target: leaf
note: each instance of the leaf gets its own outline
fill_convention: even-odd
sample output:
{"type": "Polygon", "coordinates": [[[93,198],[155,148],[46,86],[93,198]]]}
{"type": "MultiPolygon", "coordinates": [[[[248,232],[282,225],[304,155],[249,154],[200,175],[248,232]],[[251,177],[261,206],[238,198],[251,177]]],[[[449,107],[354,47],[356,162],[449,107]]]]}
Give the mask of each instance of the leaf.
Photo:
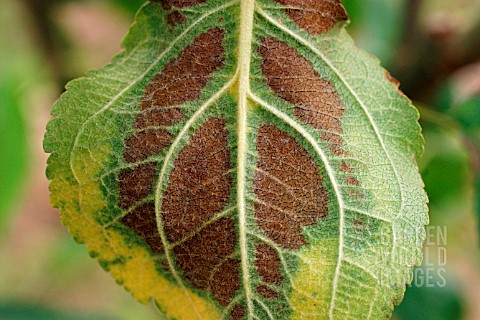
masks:
{"type": "Polygon", "coordinates": [[[429,209],[430,225],[454,225],[458,221],[467,219],[471,206],[471,178],[472,174],[469,153],[464,143],[464,137],[455,124],[449,117],[426,108],[418,107],[423,121],[422,129],[425,140],[425,154],[419,162],[420,170],[429,199],[429,209]]]}
{"type": "Polygon", "coordinates": [[[454,279],[446,277],[444,273],[438,274],[439,270],[437,268],[434,272],[427,267],[416,269],[423,271],[422,275],[431,283],[444,283],[444,286],[432,285],[411,286],[407,289],[404,302],[395,311],[394,315],[395,319],[404,320],[414,319],[437,320],[441,320],[460,319],[464,318],[464,298],[461,294],[461,292],[454,283],[454,279]]]}
{"type": "Polygon", "coordinates": [[[0,53],[0,183],[0,231],[4,231],[4,226],[13,212],[14,206],[20,195],[28,169],[27,163],[28,149],[26,125],[22,110],[22,95],[26,90],[25,79],[32,76],[31,70],[34,65],[31,52],[18,44],[23,40],[22,36],[11,37],[12,31],[19,27],[10,13],[12,4],[2,1],[0,7],[0,45],[2,49],[0,53]]]}
{"type": "Polygon", "coordinates": [[[52,310],[45,306],[30,304],[32,303],[18,302],[8,302],[0,301],[0,317],[4,320],[43,320],[45,319],[54,320],[108,320],[112,319],[111,317],[88,314],[83,314],[79,315],[77,310],[76,313],[72,311],[69,312],[52,310]]]}
{"type": "Polygon", "coordinates": [[[369,55],[355,48],[344,28],[347,15],[339,1],[320,2],[292,0],[212,0],[164,1],[147,3],[136,16],[136,23],[123,43],[125,50],[103,69],[87,73],[87,77],[72,82],[54,107],[45,140],[45,150],[50,153],[47,175],[51,180],[52,204],[61,209],[62,219],[78,242],[86,242],[91,255],[141,302],[153,300],[170,319],[264,319],[377,318],[391,315],[393,302],[400,303],[407,282],[411,281],[413,265],[422,262],[421,246],[427,219],[426,197],[414,158],[423,151],[417,112],[398,90],[398,84],[369,55]]]}
{"type": "Polygon", "coordinates": [[[475,208],[477,216],[478,229],[480,233],[480,120],[480,94],[478,93],[472,96],[467,98],[456,106],[450,113],[460,124],[465,137],[465,141],[470,151],[472,164],[473,184],[475,200],[475,208]]]}
{"type": "Polygon", "coordinates": [[[133,15],[134,13],[138,11],[138,9],[142,6],[143,2],[142,0],[108,0],[111,2],[125,9],[133,15]]]}
{"type": "Polygon", "coordinates": [[[378,0],[345,0],[343,2],[352,20],[352,24],[350,30],[358,46],[368,52],[373,54],[379,58],[384,66],[392,65],[395,61],[396,55],[402,42],[402,34],[406,12],[406,7],[407,1],[403,0],[386,1],[378,0]]]}
{"type": "Polygon", "coordinates": [[[12,206],[18,198],[21,186],[23,182],[22,179],[25,175],[27,164],[27,143],[24,120],[21,112],[17,89],[19,80],[0,76],[0,77],[0,178],[0,216],[0,230],[3,225],[7,216],[12,210],[12,206]]]}

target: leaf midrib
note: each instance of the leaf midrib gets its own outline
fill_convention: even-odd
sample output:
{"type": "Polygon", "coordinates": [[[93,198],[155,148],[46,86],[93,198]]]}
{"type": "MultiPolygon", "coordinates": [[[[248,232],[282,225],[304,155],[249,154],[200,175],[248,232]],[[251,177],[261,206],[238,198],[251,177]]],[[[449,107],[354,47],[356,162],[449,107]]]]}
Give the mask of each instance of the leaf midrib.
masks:
{"type": "Polygon", "coordinates": [[[238,136],[237,140],[238,144],[237,157],[237,198],[239,229],[239,241],[241,261],[242,276],[242,280],[247,307],[247,316],[249,320],[253,319],[253,306],[252,301],[253,297],[250,280],[248,261],[247,233],[246,226],[246,198],[245,194],[246,188],[246,159],[248,152],[247,125],[248,103],[248,93],[250,90],[250,74],[252,47],[255,0],[241,0],[240,5],[240,32],[239,36],[238,69],[239,73],[238,86],[238,121],[238,136]]]}

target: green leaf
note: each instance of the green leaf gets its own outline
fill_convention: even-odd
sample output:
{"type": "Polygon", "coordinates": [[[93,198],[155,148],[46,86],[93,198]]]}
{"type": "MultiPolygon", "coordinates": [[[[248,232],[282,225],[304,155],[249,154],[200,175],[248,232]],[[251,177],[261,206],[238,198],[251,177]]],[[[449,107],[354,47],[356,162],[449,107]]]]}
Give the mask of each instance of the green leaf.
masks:
{"type": "Polygon", "coordinates": [[[349,13],[352,20],[351,31],[359,47],[376,56],[382,61],[382,65],[389,66],[393,63],[401,43],[402,31],[404,24],[403,18],[406,13],[405,7],[407,2],[404,0],[393,0],[389,1],[377,0],[344,0],[343,2],[349,13]]]}
{"type": "Polygon", "coordinates": [[[54,320],[111,320],[113,317],[103,316],[98,316],[90,314],[78,314],[78,311],[75,312],[71,311],[70,312],[60,311],[50,309],[45,306],[35,305],[27,303],[13,302],[6,302],[0,301],[0,318],[4,320],[46,320],[44,319],[54,320]]]}
{"type": "Polygon", "coordinates": [[[480,233],[480,174],[478,171],[475,177],[475,183],[474,187],[475,193],[475,199],[476,199],[475,203],[477,218],[477,224],[479,235],[480,233]]]}
{"type": "Polygon", "coordinates": [[[18,30],[21,24],[17,25],[17,18],[10,13],[15,11],[15,5],[7,1],[1,1],[0,6],[0,49],[0,183],[0,231],[4,231],[3,227],[13,210],[16,202],[19,198],[26,175],[27,168],[28,148],[26,126],[22,110],[27,85],[25,79],[31,78],[34,63],[33,54],[23,45],[24,35],[13,37],[14,30],[18,30]]]}
{"type": "Polygon", "coordinates": [[[125,9],[132,14],[133,14],[138,11],[138,10],[142,5],[145,2],[141,0],[108,0],[111,2],[118,5],[123,8],[125,9]]]}
{"type": "Polygon", "coordinates": [[[452,119],[442,114],[433,112],[426,109],[420,109],[421,116],[423,123],[422,128],[425,141],[425,155],[419,163],[421,175],[425,184],[425,189],[429,197],[430,225],[447,225],[451,226],[462,220],[459,216],[460,212],[468,212],[471,201],[471,178],[472,174],[469,153],[464,143],[464,136],[458,129],[452,119]]]}
{"type": "Polygon", "coordinates": [[[423,141],[417,121],[419,115],[408,99],[399,92],[397,83],[367,54],[357,49],[344,29],[347,16],[339,0],[322,3],[294,0],[190,0],[166,0],[147,3],[136,16],[136,23],[123,43],[125,50],[103,69],[87,73],[87,77],[71,82],[51,112],[56,117],[49,123],[44,145],[50,155],[47,174],[51,181],[52,204],[61,209],[62,219],[76,240],[86,244],[92,256],[141,302],[152,300],[171,319],[264,319],[377,318],[391,315],[393,303],[401,302],[406,282],[411,281],[413,265],[421,263],[424,226],[428,221],[425,195],[415,159],[422,151],[423,141]]]}
{"type": "Polygon", "coordinates": [[[13,205],[20,195],[20,189],[23,184],[27,166],[27,154],[28,150],[26,130],[24,120],[20,109],[19,93],[18,89],[20,82],[14,75],[9,72],[0,75],[0,182],[0,227],[3,226],[6,218],[11,211],[13,205]]]}
{"type": "Polygon", "coordinates": [[[453,279],[446,277],[445,273],[432,272],[432,269],[425,267],[416,270],[423,271],[421,275],[428,279],[429,283],[438,284],[434,286],[430,285],[414,286],[408,287],[405,295],[405,299],[401,305],[394,311],[395,319],[404,320],[420,319],[425,320],[439,320],[462,319],[464,314],[463,300],[457,287],[452,284],[453,279]],[[446,285],[440,287],[438,283],[446,285]]]}
{"type": "Polygon", "coordinates": [[[475,207],[477,216],[478,229],[480,233],[480,95],[473,95],[457,105],[457,106],[450,111],[450,113],[460,124],[465,135],[468,149],[470,149],[473,174],[474,193],[476,201],[475,202],[475,207]]]}

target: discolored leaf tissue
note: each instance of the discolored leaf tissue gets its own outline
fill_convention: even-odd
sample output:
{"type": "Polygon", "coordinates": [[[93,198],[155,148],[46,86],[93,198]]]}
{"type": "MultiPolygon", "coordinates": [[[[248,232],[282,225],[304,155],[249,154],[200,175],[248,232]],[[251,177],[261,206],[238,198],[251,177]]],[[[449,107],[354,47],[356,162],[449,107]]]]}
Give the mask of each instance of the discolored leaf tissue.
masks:
{"type": "Polygon", "coordinates": [[[51,153],[48,165],[52,204],[60,208],[62,219],[78,242],[87,244],[89,253],[141,302],[154,301],[169,319],[375,319],[390,316],[394,305],[402,300],[405,284],[412,280],[412,267],[421,262],[421,249],[427,217],[426,197],[414,158],[423,151],[417,111],[398,89],[398,84],[373,58],[355,47],[344,29],[348,16],[339,0],[164,0],[145,3],[123,44],[124,50],[108,65],[68,84],[66,93],[55,103],[45,139],[45,151],[51,153]]]}

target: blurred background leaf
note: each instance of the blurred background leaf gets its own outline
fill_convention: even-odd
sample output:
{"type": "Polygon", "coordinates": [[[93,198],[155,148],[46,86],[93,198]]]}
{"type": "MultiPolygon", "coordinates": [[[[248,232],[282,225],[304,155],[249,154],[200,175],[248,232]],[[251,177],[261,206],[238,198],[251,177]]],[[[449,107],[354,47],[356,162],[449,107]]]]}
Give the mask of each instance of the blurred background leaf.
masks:
{"type": "Polygon", "coordinates": [[[408,22],[404,20],[407,2],[406,0],[344,0],[343,2],[349,14],[351,22],[349,30],[355,38],[357,46],[364,49],[379,58],[383,66],[389,70],[397,53],[404,30],[404,24],[408,22]]]}
{"type": "Polygon", "coordinates": [[[98,316],[86,313],[82,315],[78,313],[72,314],[71,312],[52,310],[40,305],[30,305],[15,303],[4,303],[0,302],[0,319],[5,320],[79,320],[112,320],[115,318],[104,316],[98,316]]]}
{"type": "MultiPolygon", "coordinates": [[[[431,287],[423,285],[418,286],[414,285],[408,288],[407,292],[401,305],[396,308],[394,319],[403,320],[445,320],[460,319],[464,316],[463,307],[463,302],[460,297],[460,293],[458,289],[453,283],[452,279],[444,279],[439,277],[438,274],[431,274],[430,282],[437,285],[431,287]],[[445,287],[439,287],[437,283],[445,283],[445,287]]],[[[426,274],[427,269],[423,268],[418,268],[416,273],[426,274]]]]}
{"type": "Polygon", "coordinates": [[[111,3],[116,4],[128,11],[130,14],[134,15],[138,10],[145,2],[144,0],[109,0],[111,3]]]}
{"type": "Polygon", "coordinates": [[[0,231],[5,232],[5,225],[8,221],[9,216],[17,208],[25,182],[27,178],[29,149],[27,126],[25,114],[27,110],[23,108],[26,98],[23,92],[30,89],[35,85],[32,75],[33,69],[37,61],[38,55],[34,50],[30,50],[29,41],[25,36],[17,35],[21,22],[17,21],[15,16],[10,15],[10,10],[13,6],[8,3],[2,2],[0,6],[0,58],[0,182],[0,231]]]}
{"type": "Polygon", "coordinates": [[[471,164],[473,175],[476,201],[475,205],[478,219],[478,229],[480,235],[480,120],[480,89],[479,91],[479,95],[471,97],[460,103],[455,109],[451,111],[452,116],[462,125],[465,135],[465,142],[470,151],[472,159],[471,164]]]}
{"type": "Polygon", "coordinates": [[[21,187],[26,176],[27,163],[27,154],[28,150],[26,129],[24,119],[19,101],[19,81],[12,76],[12,72],[5,71],[7,66],[0,67],[3,71],[0,75],[0,182],[0,231],[3,230],[7,218],[7,214],[12,212],[13,206],[20,195],[21,187]]]}

